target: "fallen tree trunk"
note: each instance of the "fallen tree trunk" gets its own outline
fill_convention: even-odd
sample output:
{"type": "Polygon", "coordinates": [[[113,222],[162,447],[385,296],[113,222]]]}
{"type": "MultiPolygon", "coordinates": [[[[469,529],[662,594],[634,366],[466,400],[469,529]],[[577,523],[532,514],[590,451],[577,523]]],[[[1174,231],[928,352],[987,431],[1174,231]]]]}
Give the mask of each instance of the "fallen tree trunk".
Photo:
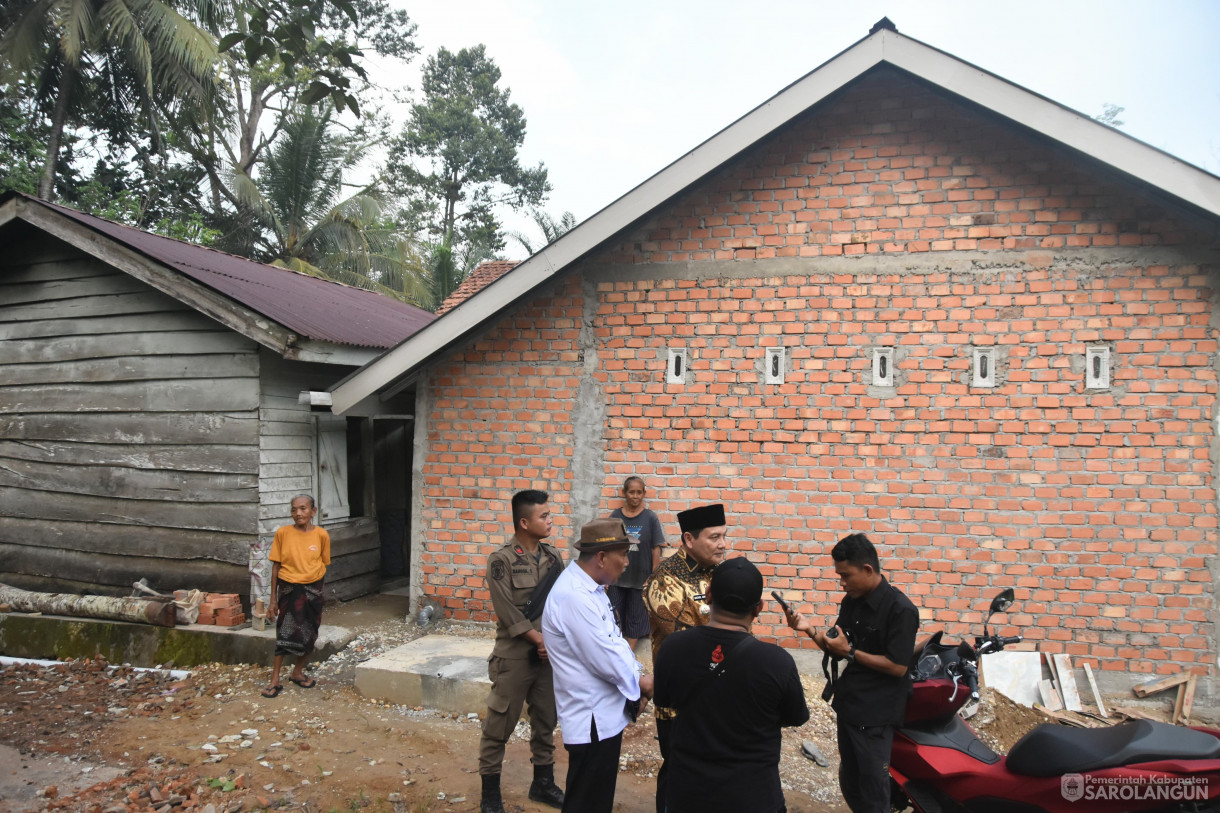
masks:
{"type": "Polygon", "coordinates": [[[150,624],[160,626],[173,627],[175,623],[175,607],[173,602],[154,601],[140,598],[121,598],[102,596],[81,596],[72,594],[31,592],[0,584],[0,603],[20,612],[35,612],[74,617],[107,619],[150,624]]]}

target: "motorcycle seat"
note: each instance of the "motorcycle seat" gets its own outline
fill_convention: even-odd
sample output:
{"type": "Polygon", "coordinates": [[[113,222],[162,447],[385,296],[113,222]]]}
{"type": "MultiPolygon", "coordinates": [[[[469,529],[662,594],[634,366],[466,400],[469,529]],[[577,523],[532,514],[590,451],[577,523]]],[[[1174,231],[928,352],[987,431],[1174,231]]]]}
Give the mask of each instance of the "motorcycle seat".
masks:
{"type": "Polygon", "coordinates": [[[1007,768],[1018,775],[1046,777],[1169,759],[1220,759],[1220,739],[1203,732],[1159,722],[1137,720],[1109,727],[1093,729],[1071,728],[1055,724],[1043,724],[1030,731],[1013,746],[1007,757],[1007,768]]]}

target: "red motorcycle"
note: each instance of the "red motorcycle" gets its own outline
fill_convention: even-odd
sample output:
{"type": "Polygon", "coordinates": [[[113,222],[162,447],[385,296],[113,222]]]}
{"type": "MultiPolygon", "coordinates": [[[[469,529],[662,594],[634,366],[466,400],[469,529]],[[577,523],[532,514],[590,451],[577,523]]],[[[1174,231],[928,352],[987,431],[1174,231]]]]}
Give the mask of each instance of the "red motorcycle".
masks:
{"type": "Polygon", "coordinates": [[[904,723],[895,733],[890,766],[893,808],[901,811],[906,804],[919,813],[1108,813],[1144,811],[1167,813],[1220,813],[1220,731],[1140,720],[1097,729],[1081,729],[1052,724],[1039,725],[1014,745],[1007,756],[998,755],[982,743],[956,712],[978,694],[978,658],[1020,641],[1021,637],[1001,637],[988,632],[991,615],[1008,609],[1015,597],[1009,588],[992,600],[982,636],[955,646],[941,642],[941,633],[936,633],[917,654],[912,670],[913,692],[907,704],[904,723]]]}

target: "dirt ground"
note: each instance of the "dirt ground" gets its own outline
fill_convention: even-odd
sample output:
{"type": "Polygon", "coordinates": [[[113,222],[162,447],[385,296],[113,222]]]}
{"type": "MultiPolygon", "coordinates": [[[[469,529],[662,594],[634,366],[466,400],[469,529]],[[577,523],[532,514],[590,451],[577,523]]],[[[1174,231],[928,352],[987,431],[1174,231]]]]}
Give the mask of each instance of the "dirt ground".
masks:
{"type": "MultiPolygon", "coordinates": [[[[380,703],[359,696],[352,687],[356,663],[424,633],[399,618],[373,623],[340,653],[310,669],[319,686],[306,690],[288,683],[279,698],[265,699],[258,694],[270,678],[267,667],[213,665],[196,668],[183,680],[162,672],[113,667],[99,661],[76,661],[56,666],[14,665],[0,671],[0,813],[53,810],[105,813],[274,810],[331,811],[477,811],[480,781],[475,771],[482,708],[455,715],[380,703]]],[[[821,678],[805,680],[812,716],[808,725],[785,731],[781,770],[790,812],[846,813],[837,790],[833,715],[819,699],[821,678]],[[803,741],[813,742],[831,763],[822,768],[801,753],[803,741]]],[[[646,713],[625,735],[615,810],[652,810],[658,760],[652,714],[646,713]]],[[[509,744],[503,783],[506,809],[519,813],[552,810],[526,799],[530,778],[527,723],[522,722],[509,744]]],[[[991,746],[1005,749],[1042,718],[1034,712],[1005,702],[986,702],[975,723],[991,746]]],[[[441,628],[428,633],[487,635],[482,629],[441,628]]],[[[558,747],[556,775],[561,784],[566,770],[566,753],[558,747]]]]}

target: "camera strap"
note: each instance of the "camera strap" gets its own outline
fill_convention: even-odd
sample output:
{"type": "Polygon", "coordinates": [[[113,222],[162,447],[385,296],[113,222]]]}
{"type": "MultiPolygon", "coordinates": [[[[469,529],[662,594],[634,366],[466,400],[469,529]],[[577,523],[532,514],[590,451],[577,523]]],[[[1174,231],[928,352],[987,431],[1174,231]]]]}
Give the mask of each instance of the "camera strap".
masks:
{"type": "Polygon", "coordinates": [[[702,678],[687,697],[684,706],[688,708],[692,706],[695,700],[700,697],[703,693],[723,671],[725,666],[740,652],[745,648],[747,644],[755,640],[752,634],[748,633],[725,653],[723,660],[712,669],[702,674],[702,678]]]}
{"type": "Polygon", "coordinates": [[[835,684],[839,676],[839,658],[834,657],[828,652],[824,652],[822,660],[822,669],[826,679],[826,683],[821,694],[822,699],[826,702],[831,702],[835,689],[835,684]]]}
{"type": "Polygon", "coordinates": [[[522,609],[523,616],[531,622],[541,617],[548,595],[564,569],[562,561],[556,557],[552,557],[548,551],[547,556],[551,558],[551,566],[543,577],[537,584],[529,599],[522,609]]]}

